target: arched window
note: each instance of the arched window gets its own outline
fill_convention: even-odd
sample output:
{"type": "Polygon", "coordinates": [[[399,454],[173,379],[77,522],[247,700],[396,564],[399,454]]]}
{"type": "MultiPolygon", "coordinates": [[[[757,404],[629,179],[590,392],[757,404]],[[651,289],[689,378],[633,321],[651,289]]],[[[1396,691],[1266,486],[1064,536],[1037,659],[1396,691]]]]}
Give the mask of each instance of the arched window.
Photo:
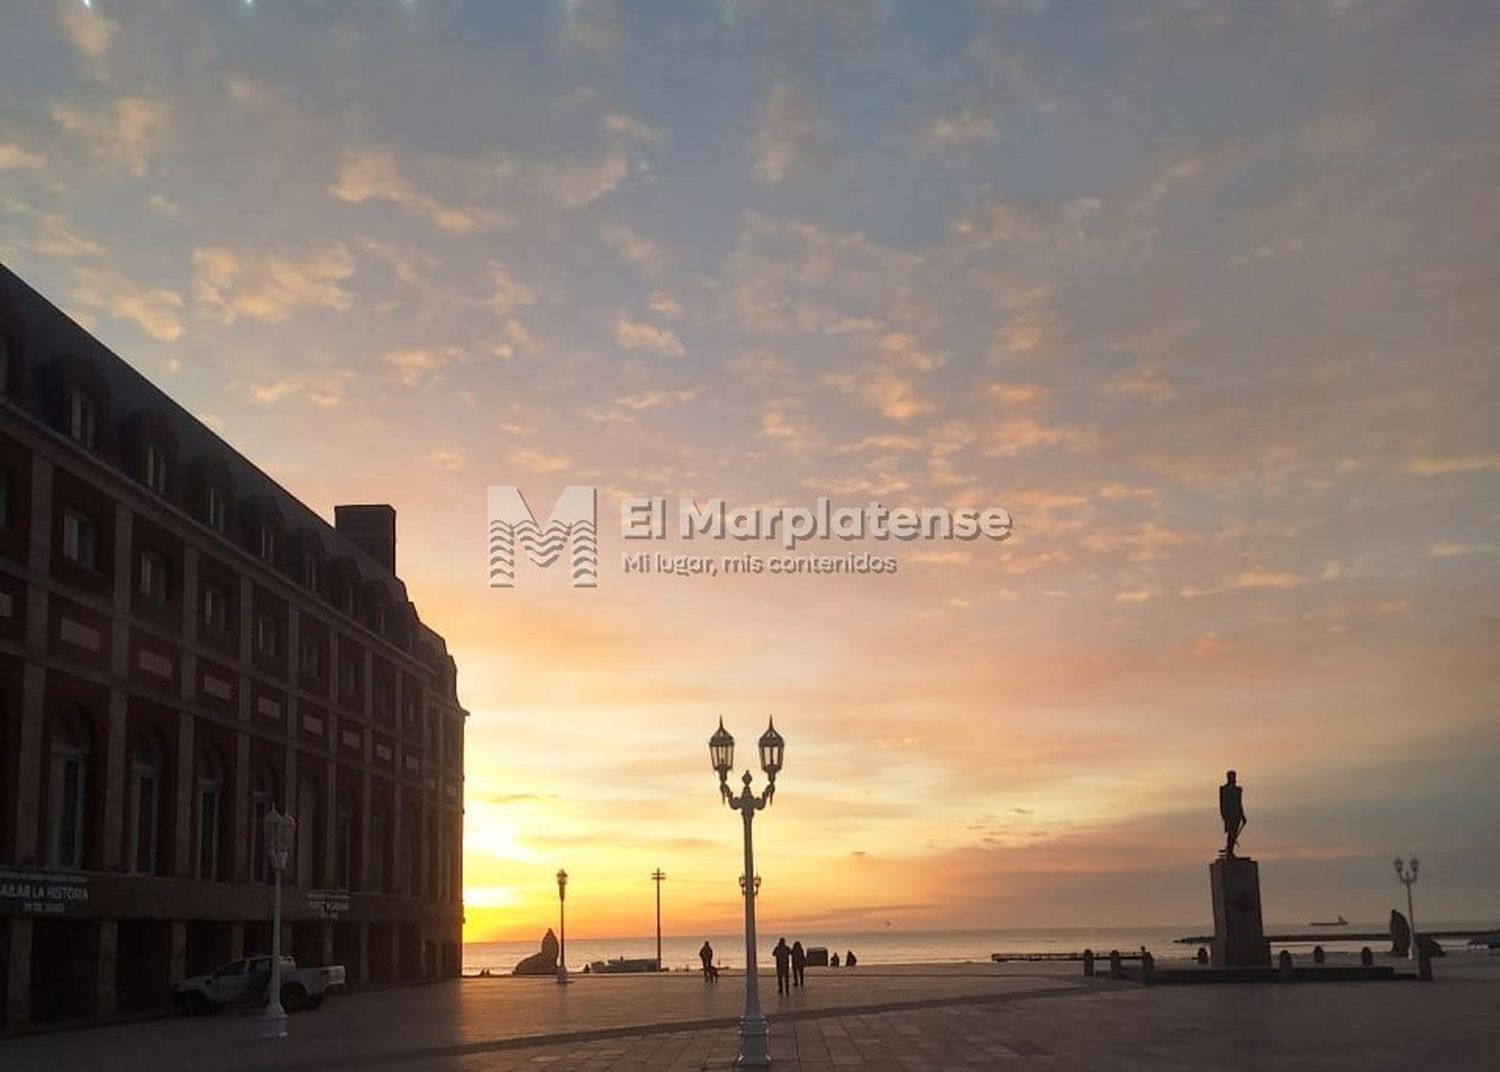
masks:
{"type": "Polygon", "coordinates": [[[275,777],[267,766],[262,768],[252,781],[252,810],[250,835],[251,855],[251,875],[255,882],[270,882],[273,876],[271,871],[265,834],[265,819],[275,801],[275,777]]]}
{"type": "Polygon", "coordinates": [[[318,785],[311,777],[304,776],[299,783],[297,810],[294,814],[297,824],[295,839],[296,863],[295,880],[298,885],[312,886],[317,884],[316,865],[318,857],[316,832],[318,828],[320,792],[318,785]]]}
{"type": "Polygon", "coordinates": [[[127,849],[127,866],[132,873],[150,875],[159,873],[159,849],[164,765],[162,749],[155,733],[144,733],[137,736],[131,754],[127,803],[129,818],[127,849]]]}
{"type": "Polygon", "coordinates": [[[197,771],[196,804],[198,837],[197,874],[200,879],[211,881],[219,878],[220,850],[220,834],[224,796],[223,766],[215,750],[209,749],[202,753],[197,771]]]}
{"type": "Polygon", "coordinates": [[[353,883],[353,866],[354,799],[352,791],[346,787],[340,792],[336,822],[336,886],[345,889],[351,888],[353,883]]]}
{"type": "Polygon", "coordinates": [[[50,866],[67,869],[81,869],[84,865],[88,762],[90,747],[89,729],[81,712],[74,710],[64,714],[54,723],[50,751],[48,831],[48,857],[50,866]]]}

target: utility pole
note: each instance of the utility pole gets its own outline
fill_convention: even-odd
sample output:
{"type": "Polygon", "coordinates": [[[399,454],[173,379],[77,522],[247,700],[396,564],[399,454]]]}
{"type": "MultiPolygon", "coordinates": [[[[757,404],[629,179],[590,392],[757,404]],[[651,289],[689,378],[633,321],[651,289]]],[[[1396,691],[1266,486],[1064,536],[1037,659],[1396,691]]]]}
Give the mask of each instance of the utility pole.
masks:
{"type": "Polygon", "coordinates": [[[662,971],[661,912],[661,884],[668,876],[659,868],[652,873],[651,877],[655,885],[656,895],[656,967],[658,971],[662,971]]]}

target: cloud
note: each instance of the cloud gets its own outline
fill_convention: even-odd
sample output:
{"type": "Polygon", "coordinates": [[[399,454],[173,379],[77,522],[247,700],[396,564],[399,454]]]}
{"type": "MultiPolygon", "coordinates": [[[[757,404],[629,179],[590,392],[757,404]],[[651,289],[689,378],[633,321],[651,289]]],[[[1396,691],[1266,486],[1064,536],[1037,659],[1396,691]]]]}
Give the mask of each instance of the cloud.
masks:
{"type": "Polygon", "coordinates": [[[827,122],[815,105],[797,88],[785,80],[778,79],[771,85],[763,106],[759,125],[751,140],[750,151],[753,162],[753,174],[756,180],[771,185],[780,184],[792,169],[825,143],[828,133],[827,122]]]}
{"type": "Polygon", "coordinates": [[[461,354],[455,347],[415,347],[391,351],[383,354],[381,360],[392,369],[391,377],[406,386],[416,386],[434,379],[439,371],[461,354]]]}
{"type": "Polygon", "coordinates": [[[1153,596],[1153,592],[1148,589],[1136,589],[1116,592],[1113,600],[1118,603],[1141,603],[1148,602],[1153,596]]]}
{"type": "Polygon", "coordinates": [[[659,246],[649,238],[644,237],[628,225],[616,225],[605,229],[602,234],[603,240],[625,259],[641,268],[649,275],[658,276],[663,270],[663,257],[659,246]]]}
{"type": "Polygon", "coordinates": [[[400,164],[394,153],[381,149],[364,149],[346,154],[337,177],[327,188],[331,196],[346,203],[359,204],[368,201],[386,201],[427,220],[446,233],[460,235],[479,233],[507,222],[500,215],[474,204],[447,203],[420,191],[403,175],[400,164]]]}
{"type": "Polygon", "coordinates": [[[1070,451],[1083,451],[1097,444],[1098,434],[1088,429],[1046,424],[1030,416],[1019,416],[1001,420],[988,429],[985,451],[988,456],[1013,457],[1046,447],[1061,447],[1070,451]]]}
{"type": "Polygon", "coordinates": [[[509,459],[511,463],[536,472],[555,472],[571,468],[573,463],[571,458],[565,454],[548,452],[539,448],[518,445],[509,452],[509,459]]]}
{"type": "Polygon", "coordinates": [[[651,294],[649,308],[651,312],[668,319],[677,319],[683,316],[685,311],[682,305],[667,291],[658,289],[651,294]]]}
{"type": "Polygon", "coordinates": [[[346,369],[333,369],[313,375],[281,377],[271,381],[250,385],[249,390],[252,400],[263,405],[273,405],[285,398],[296,398],[319,408],[330,409],[342,405],[348,385],[354,378],[353,371],[346,369]]]}
{"type": "Polygon", "coordinates": [[[656,326],[646,322],[633,320],[621,313],[617,316],[614,332],[616,344],[627,350],[646,350],[670,357],[682,357],[686,350],[674,332],[669,329],[656,326]]]}
{"type": "Polygon", "coordinates": [[[107,56],[114,36],[119,29],[118,24],[96,9],[64,0],[58,4],[59,15],[69,44],[84,58],[96,62],[101,61],[107,56]]]}
{"type": "Polygon", "coordinates": [[[241,317],[267,323],[280,323],[302,308],[323,308],[343,312],[353,305],[353,295],[341,285],[355,273],[355,258],[341,242],[302,250],[273,253],[237,253],[226,247],[199,247],[193,251],[194,297],[204,311],[227,325],[241,317]]]}
{"type": "Polygon", "coordinates": [[[1474,554],[1489,554],[1496,553],[1500,548],[1493,544],[1470,544],[1454,542],[1443,540],[1430,545],[1428,552],[1430,558],[1443,558],[1463,556],[1474,554]]]}
{"type": "Polygon", "coordinates": [[[1251,569],[1219,585],[1207,588],[1195,587],[1185,587],[1181,589],[1181,595],[1189,599],[1235,591],[1264,589],[1287,590],[1299,588],[1307,583],[1306,578],[1289,572],[1251,569]]]}
{"type": "Polygon", "coordinates": [[[937,116],[928,123],[927,140],[932,147],[947,149],[993,143],[999,139],[999,127],[993,117],[967,108],[959,112],[937,116]]]}
{"type": "Polygon", "coordinates": [[[11,142],[0,142],[0,171],[13,170],[39,170],[45,167],[46,162],[45,158],[37,154],[30,152],[11,142]]]}
{"type": "Polygon", "coordinates": [[[1445,457],[1420,457],[1412,459],[1406,463],[1405,470],[1424,476],[1430,476],[1494,470],[1500,469],[1500,454],[1445,457]]]}
{"type": "Polygon", "coordinates": [[[174,342],[183,335],[185,328],[182,316],[184,301],[181,295],[172,289],[141,286],[116,270],[100,267],[89,267],[76,269],[72,298],[84,306],[104,309],[118,319],[134,322],[152,338],[164,342],[174,342]]]}
{"type": "Polygon", "coordinates": [[[488,265],[491,287],[490,293],[483,303],[492,311],[499,315],[508,316],[522,309],[534,306],[536,302],[536,292],[531,286],[520,280],[504,265],[492,260],[488,265]]]}
{"type": "Polygon", "coordinates": [[[1105,389],[1112,393],[1159,404],[1175,398],[1177,394],[1176,389],[1164,377],[1160,370],[1154,367],[1141,367],[1116,376],[1105,384],[1105,389]]]}
{"type": "Polygon", "coordinates": [[[665,140],[665,132],[627,115],[619,113],[609,113],[604,116],[602,121],[606,130],[622,137],[638,141],[655,143],[665,140]]]}
{"type": "Polygon", "coordinates": [[[915,378],[884,367],[830,373],[826,379],[829,384],[849,394],[888,419],[903,422],[934,410],[935,404],[920,393],[915,378]]]}
{"type": "Polygon", "coordinates": [[[1045,400],[1051,393],[1049,388],[1035,384],[1001,382],[992,384],[987,389],[988,396],[1006,406],[1025,406],[1045,400]]]}
{"type": "Polygon", "coordinates": [[[457,471],[463,468],[466,459],[462,452],[449,448],[435,448],[422,455],[419,459],[422,463],[440,471],[449,472],[457,471]]]}
{"type": "Polygon", "coordinates": [[[82,146],[86,153],[100,160],[122,166],[134,176],[143,177],[148,169],[149,158],[158,147],[171,125],[172,112],[164,102],[146,97],[119,97],[109,104],[96,109],[55,101],[50,104],[50,116],[66,135],[82,146]]]}
{"type": "Polygon", "coordinates": [[[564,7],[565,15],[558,42],[565,51],[604,56],[613,53],[625,40],[614,5],[607,0],[571,0],[564,7]]]}
{"type": "Polygon", "coordinates": [[[695,399],[700,392],[696,389],[680,389],[676,390],[656,390],[642,392],[617,398],[615,404],[630,410],[641,411],[671,404],[679,404],[695,399]]]}

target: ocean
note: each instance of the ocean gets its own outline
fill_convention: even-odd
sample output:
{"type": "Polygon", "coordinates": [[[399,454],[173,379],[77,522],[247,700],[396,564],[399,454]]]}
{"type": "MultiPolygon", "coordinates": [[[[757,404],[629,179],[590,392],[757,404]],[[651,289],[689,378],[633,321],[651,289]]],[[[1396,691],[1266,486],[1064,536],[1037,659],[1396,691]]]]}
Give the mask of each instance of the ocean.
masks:
{"type": "MultiPolygon", "coordinates": [[[[844,932],[836,930],[787,931],[787,942],[801,940],[805,946],[823,946],[842,958],[853,949],[861,965],[989,962],[993,953],[1078,953],[1089,947],[1097,952],[1150,950],[1157,959],[1192,958],[1197,946],[1176,944],[1176,938],[1212,933],[1212,922],[1161,927],[1039,928],[1020,929],[844,932]]],[[[707,937],[720,967],[743,968],[745,961],[743,935],[662,936],[662,960],[669,969],[698,970],[698,950],[707,937]]],[[[579,971],[590,962],[620,958],[651,958],[656,955],[655,936],[604,939],[569,935],[566,954],[570,970],[579,971]]],[[[463,968],[466,975],[486,970],[496,974],[509,973],[520,960],[538,950],[540,937],[534,941],[465,943],[463,968]]],[[[1388,921],[1373,923],[1352,922],[1346,927],[1314,928],[1304,924],[1269,924],[1267,934],[1314,934],[1328,952],[1356,952],[1365,944],[1379,953],[1388,942],[1339,940],[1340,933],[1386,933],[1388,921]]],[[[1494,924],[1432,924],[1430,930],[1480,933],[1494,929],[1494,924]]],[[[766,964],[770,949],[782,933],[759,934],[759,961],[766,964]]],[[[1462,940],[1443,940],[1450,951],[1462,947],[1462,940]]]]}

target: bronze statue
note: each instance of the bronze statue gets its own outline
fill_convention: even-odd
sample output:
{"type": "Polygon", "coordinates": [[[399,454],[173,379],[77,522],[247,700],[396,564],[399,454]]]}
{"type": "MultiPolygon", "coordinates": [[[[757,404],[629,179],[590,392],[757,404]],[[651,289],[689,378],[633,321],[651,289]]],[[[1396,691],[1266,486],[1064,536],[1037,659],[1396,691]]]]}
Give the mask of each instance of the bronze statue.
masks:
{"type": "Polygon", "coordinates": [[[1222,854],[1228,859],[1235,859],[1235,849],[1239,836],[1247,822],[1242,801],[1242,787],[1237,784],[1235,770],[1229,770],[1226,774],[1226,783],[1219,788],[1219,808],[1226,836],[1226,844],[1222,854]]]}

